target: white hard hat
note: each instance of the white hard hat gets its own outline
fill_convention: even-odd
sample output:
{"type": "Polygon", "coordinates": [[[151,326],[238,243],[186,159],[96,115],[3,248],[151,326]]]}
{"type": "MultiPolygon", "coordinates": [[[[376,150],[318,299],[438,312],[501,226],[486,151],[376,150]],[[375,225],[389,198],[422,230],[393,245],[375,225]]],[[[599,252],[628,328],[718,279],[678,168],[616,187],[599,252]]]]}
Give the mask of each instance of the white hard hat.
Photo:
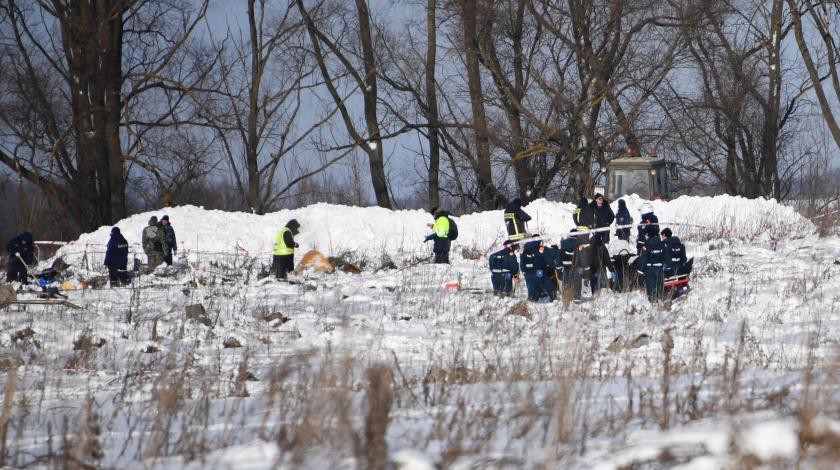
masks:
{"type": "Polygon", "coordinates": [[[642,214],[653,213],[654,211],[653,207],[650,203],[647,202],[643,203],[639,206],[639,212],[642,214]]]}

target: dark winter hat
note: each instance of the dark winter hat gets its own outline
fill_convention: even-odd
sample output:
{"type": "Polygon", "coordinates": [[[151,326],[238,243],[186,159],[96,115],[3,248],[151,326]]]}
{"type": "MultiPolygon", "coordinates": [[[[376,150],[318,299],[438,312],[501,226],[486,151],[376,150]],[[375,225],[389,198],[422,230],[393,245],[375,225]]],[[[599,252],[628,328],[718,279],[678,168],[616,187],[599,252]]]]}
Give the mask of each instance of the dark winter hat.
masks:
{"type": "Polygon", "coordinates": [[[666,237],[670,237],[672,236],[672,232],[670,228],[666,228],[661,231],[661,235],[666,237]]]}
{"type": "Polygon", "coordinates": [[[169,217],[168,215],[165,215],[160,219],[163,220],[169,221],[169,217]]]}
{"type": "Polygon", "coordinates": [[[157,224],[158,220],[156,216],[151,216],[149,220],[149,224],[152,225],[157,224]]]}
{"type": "Polygon", "coordinates": [[[600,197],[602,200],[604,196],[600,193],[596,193],[594,196],[594,199],[599,199],[600,197]]]}
{"type": "Polygon", "coordinates": [[[658,227],[652,225],[647,227],[646,226],[645,232],[648,237],[653,237],[657,236],[659,231],[658,227]]]}
{"type": "Polygon", "coordinates": [[[627,208],[626,203],[623,199],[619,199],[618,202],[619,208],[621,209],[625,209],[627,208]]]}
{"type": "Polygon", "coordinates": [[[513,206],[520,207],[522,203],[520,198],[514,198],[511,202],[512,207],[513,206]]]}
{"type": "Polygon", "coordinates": [[[508,239],[503,242],[503,246],[508,247],[510,245],[514,244],[514,242],[512,240],[508,239]]]}
{"type": "Polygon", "coordinates": [[[432,208],[431,206],[430,212],[431,214],[435,214],[437,212],[438,208],[438,206],[433,206],[432,208]]]}
{"type": "Polygon", "coordinates": [[[111,228],[111,234],[119,234],[121,233],[119,228],[115,226],[111,228]]]}
{"type": "Polygon", "coordinates": [[[21,234],[21,241],[25,242],[30,243],[33,241],[33,236],[31,232],[25,232],[21,234]]]}

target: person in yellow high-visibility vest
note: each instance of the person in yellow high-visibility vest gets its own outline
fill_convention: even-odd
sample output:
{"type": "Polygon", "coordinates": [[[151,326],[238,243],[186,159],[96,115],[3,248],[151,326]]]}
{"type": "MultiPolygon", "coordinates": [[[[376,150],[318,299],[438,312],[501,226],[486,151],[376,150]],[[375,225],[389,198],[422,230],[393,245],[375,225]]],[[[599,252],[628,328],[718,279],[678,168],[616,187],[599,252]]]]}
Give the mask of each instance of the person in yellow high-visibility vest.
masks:
{"type": "Polygon", "coordinates": [[[299,234],[300,224],[296,219],[290,219],[287,223],[276,235],[273,250],[273,255],[272,270],[278,279],[286,279],[288,273],[294,270],[294,252],[298,245],[294,240],[294,235],[299,234]]]}
{"type": "Polygon", "coordinates": [[[434,224],[427,224],[433,229],[433,233],[426,237],[425,241],[434,240],[434,245],[433,249],[434,257],[434,263],[439,264],[449,264],[449,259],[450,241],[449,236],[450,228],[449,213],[445,209],[437,207],[433,207],[431,212],[435,220],[434,224]]]}
{"type": "Polygon", "coordinates": [[[526,223],[531,220],[530,215],[525,212],[521,207],[522,204],[520,198],[514,198],[504,211],[504,219],[509,240],[516,242],[526,237],[527,233],[527,228],[526,223]]]}

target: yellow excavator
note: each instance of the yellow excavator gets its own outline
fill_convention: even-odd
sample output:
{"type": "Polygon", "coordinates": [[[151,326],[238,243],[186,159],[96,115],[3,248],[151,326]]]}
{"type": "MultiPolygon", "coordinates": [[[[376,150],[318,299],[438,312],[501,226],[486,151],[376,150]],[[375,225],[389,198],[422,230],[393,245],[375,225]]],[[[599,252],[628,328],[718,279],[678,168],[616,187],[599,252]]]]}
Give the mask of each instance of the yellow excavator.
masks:
{"type": "MultiPolygon", "coordinates": [[[[626,156],[619,157],[612,160],[601,170],[604,174],[605,186],[596,186],[595,192],[603,194],[609,200],[615,200],[625,195],[636,194],[643,198],[650,200],[658,199],[669,200],[672,195],[669,181],[680,178],[676,163],[660,159],[655,154],[644,156],[638,153],[633,148],[628,148],[626,156]]],[[[540,141],[533,146],[515,154],[514,161],[551,152],[563,152],[562,148],[549,146],[545,141],[540,141]]]]}
{"type": "Polygon", "coordinates": [[[655,154],[646,156],[637,155],[629,150],[627,155],[611,160],[602,171],[605,175],[605,187],[596,187],[595,191],[604,194],[608,200],[615,200],[625,195],[636,194],[645,199],[652,200],[670,200],[672,196],[670,181],[680,178],[676,163],[660,159],[655,154]]]}

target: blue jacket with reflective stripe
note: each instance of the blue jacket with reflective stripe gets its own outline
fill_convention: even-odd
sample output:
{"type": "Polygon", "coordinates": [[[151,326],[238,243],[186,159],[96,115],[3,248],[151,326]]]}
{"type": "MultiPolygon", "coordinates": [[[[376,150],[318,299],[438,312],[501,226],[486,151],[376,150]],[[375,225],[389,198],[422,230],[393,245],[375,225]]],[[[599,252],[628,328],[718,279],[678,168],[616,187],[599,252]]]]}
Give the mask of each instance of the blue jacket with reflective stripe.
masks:
{"type": "Polygon", "coordinates": [[[519,272],[519,264],[517,260],[516,253],[508,248],[505,248],[490,255],[489,260],[489,267],[492,273],[505,273],[509,272],[517,276],[519,272]]]}

